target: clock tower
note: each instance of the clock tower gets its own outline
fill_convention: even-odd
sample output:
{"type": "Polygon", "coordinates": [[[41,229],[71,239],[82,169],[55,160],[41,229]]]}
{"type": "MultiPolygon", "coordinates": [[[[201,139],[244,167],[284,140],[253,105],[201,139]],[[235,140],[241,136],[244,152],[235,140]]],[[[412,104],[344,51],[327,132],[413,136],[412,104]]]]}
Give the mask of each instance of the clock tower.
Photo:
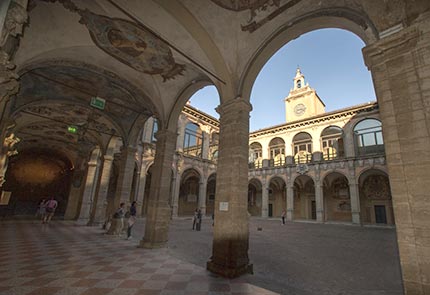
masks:
{"type": "Polygon", "coordinates": [[[296,75],[293,80],[294,82],[294,87],[290,91],[288,96],[284,99],[285,103],[286,113],[286,122],[290,122],[299,120],[314,116],[319,115],[325,112],[325,105],[319,97],[314,89],[311,88],[305,81],[305,77],[301,72],[300,68],[297,68],[296,75]]]}

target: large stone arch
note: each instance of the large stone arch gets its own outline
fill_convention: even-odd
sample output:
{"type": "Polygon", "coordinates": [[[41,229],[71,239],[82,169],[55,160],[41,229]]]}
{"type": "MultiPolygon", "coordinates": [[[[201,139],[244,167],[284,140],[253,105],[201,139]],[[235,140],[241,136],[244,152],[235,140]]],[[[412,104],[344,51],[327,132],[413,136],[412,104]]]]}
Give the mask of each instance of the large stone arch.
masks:
{"type": "Polygon", "coordinates": [[[370,19],[362,12],[358,12],[352,9],[337,7],[332,7],[314,11],[306,14],[297,16],[296,18],[281,26],[268,37],[258,48],[248,62],[246,67],[241,76],[238,92],[245,98],[249,98],[254,81],[264,65],[273,55],[279,49],[290,41],[295,39],[301,35],[318,29],[329,28],[335,28],[344,29],[353,33],[362,39],[365,44],[371,43],[379,38],[377,30],[370,19]]]}
{"type": "Polygon", "coordinates": [[[200,191],[200,183],[203,176],[199,171],[193,168],[185,169],[181,176],[180,188],[178,202],[178,216],[189,216],[193,215],[195,210],[199,207],[199,198],[204,197],[199,195],[200,191]]]}
{"type": "Polygon", "coordinates": [[[316,211],[315,181],[311,176],[307,175],[300,175],[295,177],[293,181],[294,207],[294,219],[317,220],[316,211]]]}
{"type": "Polygon", "coordinates": [[[370,168],[361,172],[358,178],[360,201],[361,217],[363,224],[393,225],[395,224],[392,199],[391,190],[388,174],[383,170],[375,168],[370,168]]]}
{"type": "Polygon", "coordinates": [[[268,217],[280,217],[283,211],[286,210],[286,181],[285,177],[281,176],[274,176],[267,180],[269,184],[268,187],[269,190],[268,195],[268,217]]]}
{"type": "Polygon", "coordinates": [[[261,216],[262,214],[262,195],[263,185],[260,179],[256,178],[253,178],[249,180],[248,185],[248,211],[251,216],[261,216]]]}
{"type": "Polygon", "coordinates": [[[349,181],[347,176],[343,173],[339,171],[334,170],[329,172],[325,174],[322,180],[323,188],[323,193],[325,213],[325,221],[333,221],[350,222],[352,221],[351,208],[351,204],[349,186],[349,181]]]}

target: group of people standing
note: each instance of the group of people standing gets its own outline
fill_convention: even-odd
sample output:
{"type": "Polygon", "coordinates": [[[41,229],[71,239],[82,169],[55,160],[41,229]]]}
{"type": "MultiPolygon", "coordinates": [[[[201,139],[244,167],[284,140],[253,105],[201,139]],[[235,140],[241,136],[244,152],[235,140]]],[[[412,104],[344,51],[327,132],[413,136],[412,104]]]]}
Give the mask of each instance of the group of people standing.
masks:
{"type": "Polygon", "coordinates": [[[58,206],[58,203],[53,196],[49,199],[42,199],[39,203],[37,209],[36,216],[37,218],[41,218],[43,224],[48,223],[49,223],[54,215],[55,211],[58,206]]]}
{"type": "Polygon", "coordinates": [[[111,228],[113,225],[112,231],[110,231],[110,233],[120,235],[123,231],[125,226],[124,223],[124,219],[128,217],[127,224],[127,239],[131,239],[132,235],[131,237],[132,228],[136,221],[137,209],[137,202],[133,201],[128,211],[126,210],[125,203],[121,202],[119,207],[115,212],[112,217],[112,221],[111,228]]]}

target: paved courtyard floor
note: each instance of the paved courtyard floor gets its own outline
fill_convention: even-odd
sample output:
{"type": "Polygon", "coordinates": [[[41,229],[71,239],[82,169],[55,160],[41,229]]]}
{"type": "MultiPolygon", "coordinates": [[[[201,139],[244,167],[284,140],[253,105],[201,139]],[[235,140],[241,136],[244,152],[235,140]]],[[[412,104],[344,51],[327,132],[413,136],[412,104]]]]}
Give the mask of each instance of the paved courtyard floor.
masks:
{"type": "Polygon", "coordinates": [[[123,238],[105,235],[99,227],[76,226],[70,222],[55,221],[48,225],[27,221],[10,221],[0,222],[0,295],[133,295],[153,295],[209,294],[214,295],[273,294],[396,295],[402,294],[399,263],[394,229],[380,228],[366,228],[344,225],[325,225],[305,223],[288,223],[284,227],[276,220],[250,220],[250,258],[254,266],[254,274],[231,280],[220,278],[206,271],[205,264],[211,254],[212,228],[210,220],[204,220],[201,232],[191,231],[191,219],[179,219],[173,221],[170,228],[170,240],[168,249],[149,250],[136,247],[144,232],[144,220],[139,220],[133,231],[133,237],[130,241],[123,238]]]}

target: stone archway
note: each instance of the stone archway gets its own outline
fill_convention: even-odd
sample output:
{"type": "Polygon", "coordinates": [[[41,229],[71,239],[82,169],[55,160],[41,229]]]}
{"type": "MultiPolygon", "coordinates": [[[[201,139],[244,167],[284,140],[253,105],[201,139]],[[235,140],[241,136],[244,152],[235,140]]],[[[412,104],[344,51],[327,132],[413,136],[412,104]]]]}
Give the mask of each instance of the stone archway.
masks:
{"type": "Polygon", "coordinates": [[[271,217],[280,217],[283,211],[286,210],[286,183],[282,178],[278,177],[273,177],[275,178],[270,179],[268,197],[269,201],[268,216],[271,217]]]}
{"type": "Polygon", "coordinates": [[[69,193],[71,188],[74,169],[73,163],[64,155],[52,150],[42,149],[35,149],[31,150],[24,150],[17,155],[10,158],[9,167],[6,174],[7,180],[2,189],[2,191],[11,193],[9,201],[6,206],[0,206],[0,215],[5,216],[16,216],[18,215],[31,216],[35,215],[38,203],[43,199],[47,199],[54,197],[58,202],[58,207],[55,214],[61,216],[65,214],[69,197],[69,193]]]}
{"type": "Polygon", "coordinates": [[[364,224],[394,225],[395,224],[391,191],[389,180],[386,173],[377,169],[369,169],[362,173],[359,178],[359,187],[361,214],[361,219],[364,224]]]}
{"type": "Polygon", "coordinates": [[[198,209],[199,207],[199,190],[200,181],[201,175],[194,169],[187,169],[182,175],[179,195],[178,204],[178,216],[192,216],[197,207],[198,209]]]}
{"type": "Polygon", "coordinates": [[[297,177],[294,181],[294,219],[316,220],[316,210],[315,187],[314,182],[312,178],[306,175],[302,175],[297,177]]]}
{"type": "Polygon", "coordinates": [[[261,216],[262,214],[262,184],[259,180],[254,178],[249,181],[248,188],[248,211],[251,216],[261,216]]]}
{"type": "Polygon", "coordinates": [[[347,178],[343,174],[336,172],[332,172],[324,177],[323,184],[323,193],[325,213],[325,221],[343,221],[350,222],[352,221],[350,196],[349,189],[349,183],[347,178]]]}
{"type": "Polygon", "coordinates": [[[215,201],[216,189],[216,175],[215,173],[210,175],[207,181],[206,200],[206,215],[211,216],[214,212],[215,201]]]}

